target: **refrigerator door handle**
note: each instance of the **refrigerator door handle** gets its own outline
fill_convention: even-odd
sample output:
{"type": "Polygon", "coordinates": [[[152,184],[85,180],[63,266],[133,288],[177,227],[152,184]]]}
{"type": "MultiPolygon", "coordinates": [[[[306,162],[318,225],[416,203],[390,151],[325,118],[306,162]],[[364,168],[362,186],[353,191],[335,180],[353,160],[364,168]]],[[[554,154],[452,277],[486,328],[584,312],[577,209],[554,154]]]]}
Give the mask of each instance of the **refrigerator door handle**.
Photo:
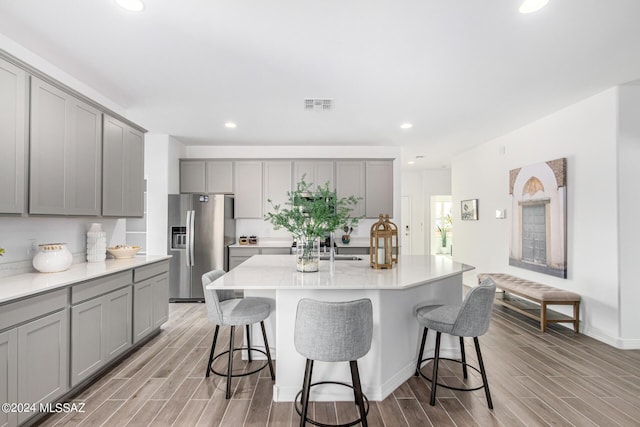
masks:
{"type": "Polygon", "coordinates": [[[185,227],[186,231],[185,252],[186,267],[187,266],[191,266],[190,252],[191,238],[191,210],[187,210],[186,214],[186,222],[185,227]]]}
{"type": "Polygon", "coordinates": [[[189,255],[190,261],[190,265],[193,266],[195,265],[194,258],[194,247],[195,219],[195,210],[191,210],[191,220],[189,232],[190,236],[190,242],[189,249],[190,253],[189,255]]]}

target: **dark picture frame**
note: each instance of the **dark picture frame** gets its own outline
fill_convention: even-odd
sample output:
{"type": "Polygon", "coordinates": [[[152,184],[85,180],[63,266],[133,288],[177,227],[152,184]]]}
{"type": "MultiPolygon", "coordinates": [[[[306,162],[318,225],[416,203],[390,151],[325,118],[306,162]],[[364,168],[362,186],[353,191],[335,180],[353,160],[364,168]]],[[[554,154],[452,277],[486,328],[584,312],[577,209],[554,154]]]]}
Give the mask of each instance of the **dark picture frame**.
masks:
{"type": "Polygon", "coordinates": [[[473,221],[478,220],[478,199],[471,199],[467,200],[461,200],[461,220],[469,220],[473,221]]]}

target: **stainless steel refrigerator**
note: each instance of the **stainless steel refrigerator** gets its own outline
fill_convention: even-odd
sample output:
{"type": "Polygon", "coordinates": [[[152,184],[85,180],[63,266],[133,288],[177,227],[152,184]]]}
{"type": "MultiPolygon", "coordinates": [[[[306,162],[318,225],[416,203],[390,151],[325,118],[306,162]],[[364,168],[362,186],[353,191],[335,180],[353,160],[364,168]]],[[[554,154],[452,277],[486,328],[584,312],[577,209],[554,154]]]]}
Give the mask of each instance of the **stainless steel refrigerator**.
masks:
{"type": "Polygon", "coordinates": [[[169,255],[173,256],[170,262],[170,301],[203,301],[204,297],[201,281],[201,276],[208,271],[216,269],[228,270],[228,246],[235,242],[234,196],[215,194],[182,194],[180,195],[169,195],[168,211],[169,237],[169,255]]]}

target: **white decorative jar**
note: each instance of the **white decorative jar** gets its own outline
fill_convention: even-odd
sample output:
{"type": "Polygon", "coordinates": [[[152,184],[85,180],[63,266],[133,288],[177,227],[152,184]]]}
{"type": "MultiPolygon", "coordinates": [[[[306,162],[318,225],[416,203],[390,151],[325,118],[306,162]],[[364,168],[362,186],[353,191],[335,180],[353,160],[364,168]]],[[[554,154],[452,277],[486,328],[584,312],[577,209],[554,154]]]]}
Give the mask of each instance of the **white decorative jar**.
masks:
{"type": "Polygon", "coordinates": [[[100,223],[92,223],[87,234],[87,262],[101,262],[106,260],[106,232],[103,231],[100,223]]]}
{"type": "Polygon", "coordinates": [[[73,259],[71,252],[68,249],[66,243],[50,243],[38,245],[39,249],[33,260],[33,267],[40,272],[47,273],[60,272],[66,270],[71,266],[73,259]]]}

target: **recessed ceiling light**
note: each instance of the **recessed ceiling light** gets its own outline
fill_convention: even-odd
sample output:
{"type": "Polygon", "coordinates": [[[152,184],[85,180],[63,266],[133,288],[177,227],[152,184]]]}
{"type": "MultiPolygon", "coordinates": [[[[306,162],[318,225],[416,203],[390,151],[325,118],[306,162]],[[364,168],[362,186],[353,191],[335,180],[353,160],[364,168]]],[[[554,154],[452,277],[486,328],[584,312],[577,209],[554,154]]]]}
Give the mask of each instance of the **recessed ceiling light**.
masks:
{"type": "Polygon", "coordinates": [[[406,122],[400,125],[401,130],[402,129],[409,129],[413,127],[412,123],[406,122]]]}
{"type": "Polygon", "coordinates": [[[135,12],[140,12],[144,10],[145,6],[142,0],[115,0],[116,3],[121,7],[128,11],[135,12]]]}
{"type": "Polygon", "coordinates": [[[415,161],[408,161],[408,164],[411,165],[415,164],[415,161]]]}
{"type": "Polygon", "coordinates": [[[232,129],[237,127],[236,123],[232,122],[226,122],[225,125],[225,127],[229,128],[233,128],[232,129]]]}
{"type": "Polygon", "coordinates": [[[547,4],[549,0],[525,0],[519,8],[519,12],[525,14],[536,12],[542,8],[547,4]]]}

